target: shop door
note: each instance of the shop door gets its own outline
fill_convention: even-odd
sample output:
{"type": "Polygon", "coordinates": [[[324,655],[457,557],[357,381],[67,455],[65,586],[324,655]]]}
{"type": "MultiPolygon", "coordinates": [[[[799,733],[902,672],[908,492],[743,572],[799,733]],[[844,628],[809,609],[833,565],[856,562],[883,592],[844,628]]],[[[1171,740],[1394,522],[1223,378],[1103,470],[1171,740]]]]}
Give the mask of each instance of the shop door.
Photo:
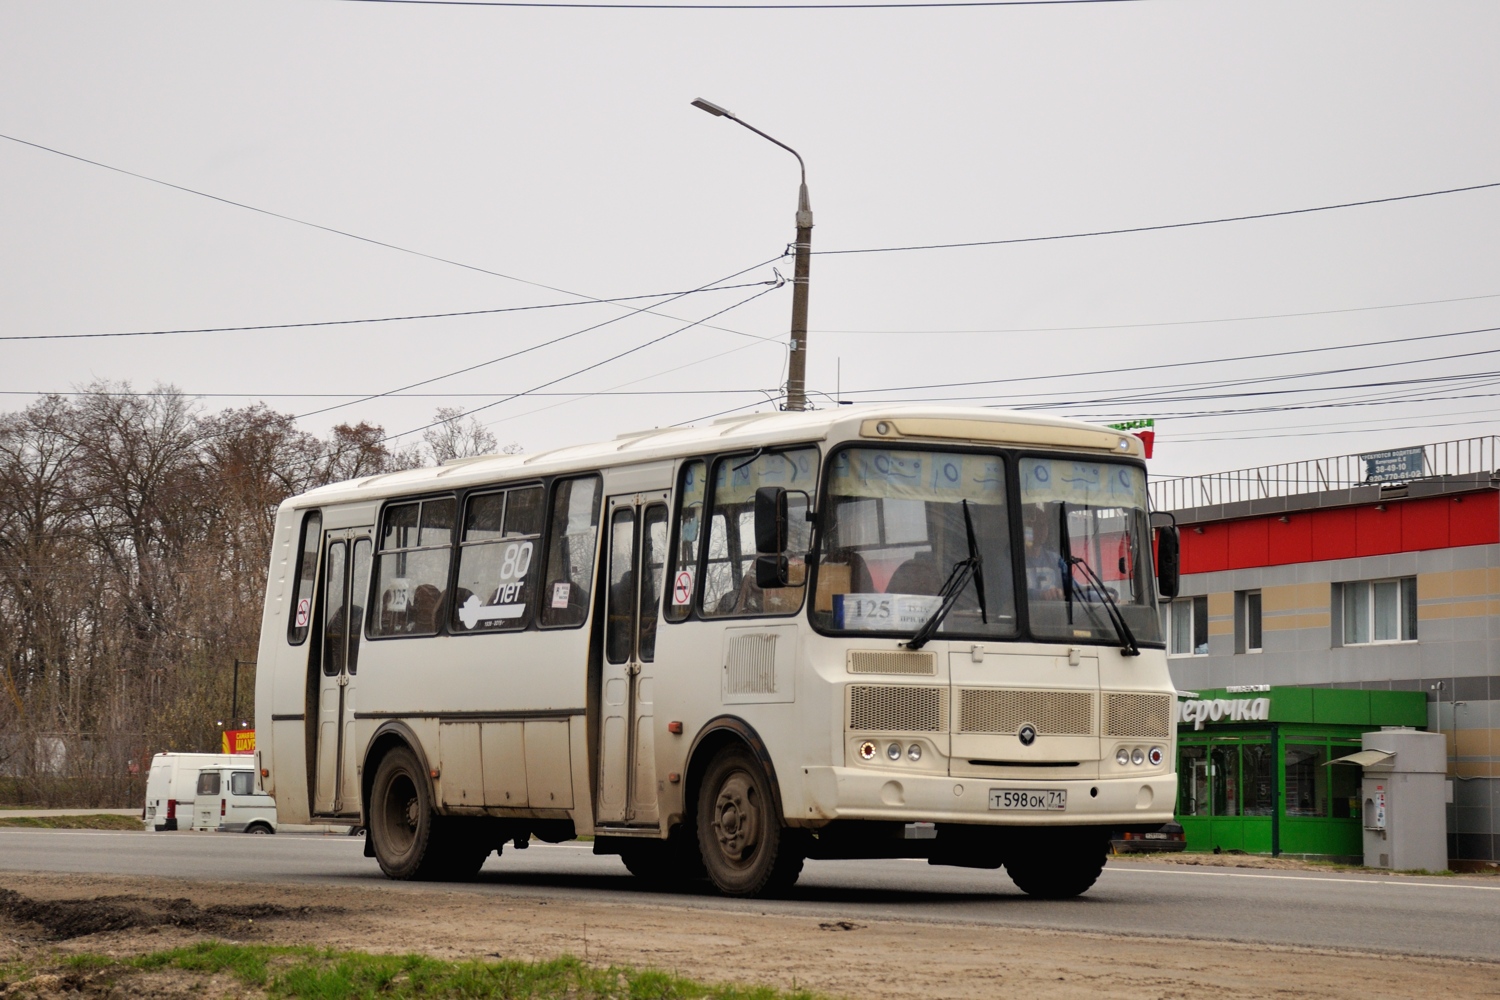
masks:
{"type": "Polygon", "coordinates": [[[601,681],[599,796],[596,812],[600,825],[658,826],[654,741],[653,666],[667,542],[667,509],[665,493],[610,498],[607,505],[607,579],[605,639],[601,681]]]}
{"type": "Polygon", "coordinates": [[[1244,851],[1248,853],[1271,853],[1271,833],[1276,805],[1276,770],[1272,743],[1266,737],[1248,736],[1227,739],[1215,738],[1205,744],[1185,744],[1179,752],[1179,784],[1178,817],[1187,835],[1189,851],[1244,851]]]}
{"type": "Polygon", "coordinates": [[[320,627],[320,669],[315,784],[313,812],[323,815],[358,815],[359,803],[357,776],[358,749],[354,744],[354,708],[359,644],[363,626],[363,606],[368,589],[371,561],[371,540],[364,532],[335,531],[327,533],[323,573],[324,589],[320,627]]]}

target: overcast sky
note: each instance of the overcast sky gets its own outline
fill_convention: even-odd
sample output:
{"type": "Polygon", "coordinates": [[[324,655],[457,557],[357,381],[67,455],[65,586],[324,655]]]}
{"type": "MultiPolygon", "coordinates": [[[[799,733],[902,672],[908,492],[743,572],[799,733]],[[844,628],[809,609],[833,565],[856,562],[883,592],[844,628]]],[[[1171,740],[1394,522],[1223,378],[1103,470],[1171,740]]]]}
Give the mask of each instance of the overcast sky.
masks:
{"type": "MultiPolygon", "coordinates": [[[[689,290],[750,268],[727,284],[770,280],[793,230],[797,162],[753,133],[688,106],[702,95],[798,149],[807,160],[819,251],[1040,237],[1272,212],[1500,182],[1500,4],[1181,0],[920,10],[574,10],[297,0],[161,2],[0,0],[0,133],[391,247],[196,196],[0,138],[0,336],[49,336],[326,321],[502,308],[689,290]]],[[[843,399],[955,398],[1101,420],[1158,416],[1155,473],[1184,474],[1500,433],[1500,335],[1411,338],[1500,326],[1500,188],[1186,229],[983,247],[813,257],[809,389],[818,407],[843,399]],[[1261,360],[1127,372],[1118,369],[1252,355],[1261,360]],[[1227,387],[1225,381],[1340,372],[1227,387]]],[[[308,431],[365,419],[398,433],[422,426],[438,406],[478,406],[561,379],[544,391],[480,411],[500,441],[535,450],[772,402],[784,379],[791,286],[730,289],[678,298],[652,316],[598,303],[517,313],[285,330],[0,343],[0,410],[99,379],[179,386],[213,409],[259,401],[304,417],[308,431]],[[565,341],[391,397],[355,402],[609,322],[565,341]],[[572,373],[669,333],[674,335],[578,375],[572,373]]]]}

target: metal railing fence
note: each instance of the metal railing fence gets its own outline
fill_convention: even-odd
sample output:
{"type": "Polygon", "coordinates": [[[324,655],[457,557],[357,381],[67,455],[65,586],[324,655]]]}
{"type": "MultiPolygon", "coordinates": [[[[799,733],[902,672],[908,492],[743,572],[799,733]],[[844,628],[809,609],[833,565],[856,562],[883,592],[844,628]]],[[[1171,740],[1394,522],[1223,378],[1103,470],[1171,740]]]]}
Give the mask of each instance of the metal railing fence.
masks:
{"type": "MultiPolygon", "coordinates": [[[[1364,456],[1355,454],[1290,462],[1196,476],[1153,479],[1148,487],[1155,510],[1176,510],[1329,491],[1366,485],[1364,456]]],[[[1495,472],[1500,466],[1496,456],[1500,449],[1500,436],[1483,436],[1409,447],[1423,449],[1425,478],[1495,472]]]]}

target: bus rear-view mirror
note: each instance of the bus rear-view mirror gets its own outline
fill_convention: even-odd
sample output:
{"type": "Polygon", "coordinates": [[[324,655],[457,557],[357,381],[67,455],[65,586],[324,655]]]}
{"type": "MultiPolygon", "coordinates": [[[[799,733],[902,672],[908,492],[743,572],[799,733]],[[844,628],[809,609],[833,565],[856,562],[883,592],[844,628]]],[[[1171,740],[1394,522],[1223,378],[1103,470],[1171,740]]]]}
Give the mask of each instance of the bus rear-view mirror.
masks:
{"type": "Polygon", "coordinates": [[[1180,537],[1176,525],[1159,527],[1157,537],[1156,565],[1158,593],[1160,597],[1170,599],[1178,595],[1180,580],[1180,537]]]}

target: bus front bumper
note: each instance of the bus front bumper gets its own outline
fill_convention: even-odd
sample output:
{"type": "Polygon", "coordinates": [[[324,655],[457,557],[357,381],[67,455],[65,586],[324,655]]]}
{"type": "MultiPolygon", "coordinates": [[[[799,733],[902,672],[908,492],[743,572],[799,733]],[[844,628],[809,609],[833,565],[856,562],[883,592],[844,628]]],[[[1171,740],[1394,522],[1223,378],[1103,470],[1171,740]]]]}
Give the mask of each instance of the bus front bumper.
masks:
{"type": "Polygon", "coordinates": [[[1129,778],[1101,778],[1074,780],[995,780],[927,775],[883,773],[845,767],[804,767],[803,771],[805,802],[799,818],[790,808],[787,818],[813,822],[847,819],[942,822],[1005,825],[1128,825],[1170,822],[1173,818],[1177,783],[1175,773],[1129,778]],[[992,808],[992,800],[1001,801],[1005,797],[990,793],[1001,792],[1066,792],[1064,808],[992,808]]]}

